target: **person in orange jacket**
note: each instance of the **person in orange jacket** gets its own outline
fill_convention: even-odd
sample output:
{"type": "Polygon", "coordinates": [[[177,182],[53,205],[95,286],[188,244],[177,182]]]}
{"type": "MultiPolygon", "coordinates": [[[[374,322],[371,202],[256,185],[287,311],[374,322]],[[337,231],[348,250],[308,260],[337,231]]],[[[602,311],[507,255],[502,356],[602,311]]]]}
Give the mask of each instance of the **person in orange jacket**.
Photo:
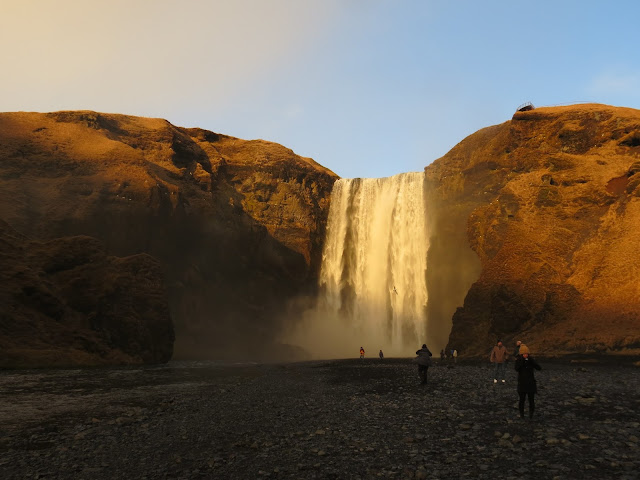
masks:
{"type": "Polygon", "coordinates": [[[365,351],[363,347],[361,347],[360,350],[360,359],[364,359],[365,355],[365,351]]]}
{"type": "Polygon", "coordinates": [[[505,371],[504,364],[508,357],[508,353],[502,342],[498,339],[497,345],[493,347],[490,356],[490,361],[495,364],[494,373],[494,384],[498,382],[499,375],[502,379],[502,383],[505,383],[505,371]]]}

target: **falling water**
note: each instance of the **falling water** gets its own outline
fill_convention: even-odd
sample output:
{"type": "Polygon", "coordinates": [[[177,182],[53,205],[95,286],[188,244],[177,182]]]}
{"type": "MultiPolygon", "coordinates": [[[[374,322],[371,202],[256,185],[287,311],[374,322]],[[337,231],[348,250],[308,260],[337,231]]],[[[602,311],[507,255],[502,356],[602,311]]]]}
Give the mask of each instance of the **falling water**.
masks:
{"type": "MultiPolygon", "coordinates": [[[[428,237],[427,233],[423,173],[406,173],[387,178],[375,179],[341,179],[334,183],[320,277],[320,298],[318,308],[322,318],[316,318],[315,322],[324,322],[333,332],[333,339],[324,334],[317,338],[330,343],[334,355],[352,355],[363,345],[367,350],[368,356],[377,355],[378,349],[383,349],[386,355],[408,355],[425,340],[427,295],[426,280],[428,237]]],[[[321,348],[327,353],[331,349],[321,348]]]]}

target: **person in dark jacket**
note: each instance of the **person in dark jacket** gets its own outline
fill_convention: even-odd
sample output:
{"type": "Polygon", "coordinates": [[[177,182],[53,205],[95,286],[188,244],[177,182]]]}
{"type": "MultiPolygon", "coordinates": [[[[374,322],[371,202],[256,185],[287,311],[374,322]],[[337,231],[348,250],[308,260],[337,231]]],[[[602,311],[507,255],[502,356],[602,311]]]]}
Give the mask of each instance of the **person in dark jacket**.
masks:
{"type": "Polygon", "coordinates": [[[422,384],[427,384],[427,377],[428,369],[431,364],[431,358],[432,354],[424,343],[421,348],[415,352],[417,356],[415,360],[418,365],[418,373],[422,384]]]}
{"type": "Polygon", "coordinates": [[[516,343],[516,344],[513,355],[515,360],[520,354],[520,348],[522,344],[522,343],[519,339],[516,343]]]}
{"type": "Polygon", "coordinates": [[[515,364],[515,369],[518,373],[518,382],[517,391],[519,395],[519,405],[520,417],[524,418],[524,407],[525,397],[528,397],[529,405],[529,418],[533,417],[535,406],[534,397],[537,392],[537,385],[534,373],[535,370],[541,370],[540,366],[530,355],[529,348],[524,344],[520,344],[519,355],[516,359],[515,364]]]}

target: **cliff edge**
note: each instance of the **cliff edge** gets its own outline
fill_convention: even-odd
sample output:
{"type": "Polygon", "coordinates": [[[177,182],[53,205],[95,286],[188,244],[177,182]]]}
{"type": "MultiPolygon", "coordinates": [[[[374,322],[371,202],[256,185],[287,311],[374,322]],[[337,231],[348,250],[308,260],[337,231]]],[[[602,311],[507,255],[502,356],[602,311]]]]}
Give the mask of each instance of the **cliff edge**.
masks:
{"type": "Polygon", "coordinates": [[[126,256],[147,253],[161,262],[176,332],[175,357],[256,360],[287,356],[287,347],[276,343],[277,330],[287,312],[288,299],[315,291],[331,187],[337,176],[308,158],[301,157],[281,145],[259,140],[247,141],[196,128],[179,128],[165,120],[85,111],[68,111],[49,113],[0,113],[0,217],[17,231],[37,241],[46,242],[59,237],[83,235],[99,239],[108,255],[126,256]]]}
{"type": "Polygon", "coordinates": [[[531,346],[533,352],[552,355],[592,352],[633,352],[640,348],[640,272],[636,260],[640,243],[640,110],[593,104],[543,108],[516,113],[510,121],[481,130],[463,140],[444,156],[424,169],[440,212],[433,220],[438,226],[435,236],[441,244],[448,242],[462,253],[454,267],[467,272],[466,281],[476,278],[453,318],[449,346],[467,355],[485,355],[499,337],[508,345],[519,339],[531,346]],[[462,239],[458,228],[447,227],[464,223],[466,239],[462,239]]]}

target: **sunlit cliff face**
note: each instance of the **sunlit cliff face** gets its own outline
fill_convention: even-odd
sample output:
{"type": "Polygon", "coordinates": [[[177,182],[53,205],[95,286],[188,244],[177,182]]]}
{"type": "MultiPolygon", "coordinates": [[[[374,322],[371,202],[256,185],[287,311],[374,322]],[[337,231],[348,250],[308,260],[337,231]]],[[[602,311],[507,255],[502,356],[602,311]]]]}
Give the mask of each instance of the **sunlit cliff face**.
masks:
{"type": "Polygon", "coordinates": [[[282,308],[291,299],[316,288],[330,192],[336,175],[311,160],[297,155],[288,148],[262,140],[246,141],[204,130],[176,127],[165,120],[86,111],[48,113],[0,113],[0,217],[18,232],[40,242],[67,236],[86,235],[100,240],[108,255],[124,257],[145,252],[161,262],[171,316],[175,329],[174,359],[218,359],[247,360],[282,359],[285,349],[273,342],[282,308]]]}
{"type": "MultiPolygon", "coordinates": [[[[454,311],[449,345],[465,355],[485,356],[490,345],[501,339],[508,345],[522,338],[539,354],[552,355],[587,352],[628,351],[640,345],[639,272],[635,259],[640,243],[638,231],[640,187],[640,110],[592,104],[538,108],[525,112],[516,112],[510,121],[483,129],[469,136],[425,169],[429,192],[433,193],[439,225],[436,229],[448,237],[447,244],[466,242],[482,265],[465,296],[463,307],[454,311]]],[[[434,298],[433,282],[428,282],[430,298],[434,298]]]]}

